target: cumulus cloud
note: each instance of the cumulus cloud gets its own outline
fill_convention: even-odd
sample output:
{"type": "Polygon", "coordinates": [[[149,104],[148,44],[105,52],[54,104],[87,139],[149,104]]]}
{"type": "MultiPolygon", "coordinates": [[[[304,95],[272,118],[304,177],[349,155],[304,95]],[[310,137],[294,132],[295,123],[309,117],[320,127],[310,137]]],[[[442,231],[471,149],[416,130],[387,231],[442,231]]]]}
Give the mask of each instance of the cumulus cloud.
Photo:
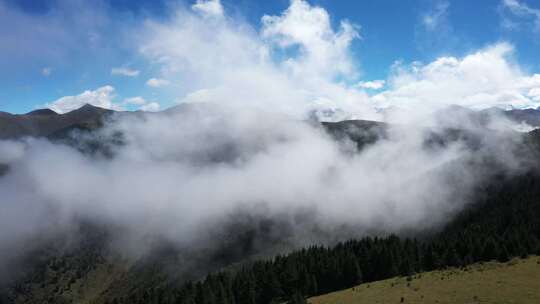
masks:
{"type": "Polygon", "coordinates": [[[536,87],[537,88],[532,88],[527,94],[533,101],[540,102],[540,88],[536,87]]]}
{"type": "Polygon", "coordinates": [[[138,70],[128,68],[124,67],[119,67],[115,68],[112,68],[111,71],[111,75],[118,75],[130,77],[137,77],[140,73],[140,71],[138,70]]]}
{"type": "MultiPolygon", "coordinates": [[[[538,106],[534,89],[538,87],[538,75],[525,72],[512,57],[514,50],[512,44],[501,42],[470,53],[462,57],[444,56],[427,63],[395,63],[387,80],[357,81],[358,67],[351,54],[351,43],[359,37],[358,27],[343,20],[339,29],[332,28],[328,12],[320,7],[311,5],[305,1],[294,0],[283,13],[276,15],[266,15],[262,17],[262,27],[259,31],[241,22],[223,18],[209,22],[202,17],[189,11],[180,10],[170,22],[151,22],[147,25],[141,49],[143,54],[160,65],[162,69],[181,80],[185,95],[177,99],[181,102],[211,102],[244,105],[301,117],[314,112],[319,119],[330,120],[357,118],[380,120],[387,118],[378,110],[392,107],[407,108],[414,112],[431,112],[451,104],[455,104],[480,109],[495,106],[525,108],[538,106]],[[364,92],[366,88],[381,91],[373,97],[364,92]]],[[[448,3],[440,2],[433,15],[443,18],[448,9],[448,3]]]]}
{"type": "Polygon", "coordinates": [[[362,81],[357,84],[358,87],[368,89],[378,90],[384,87],[386,81],[384,80],[374,80],[372,81],[362,81]]]}
{"type": "Polygon", "coordinates": [[[388,80],[388,89],[373,97],[379,107],[393,107],[410,108],[416,111],[431,111],[454,104],[477,109],[482,109],[493,107],[535,108],[539,106],[538,101],[535,96],[535,89],[540,88],[540,74],[531,75],[526,73],[512,60],[513,46],[507,43],[498,43],[477,51],[462,58],[450,57],[441,57],[427,64],[417,62],[407,65],[396,63],[388,80]]]}
{"type": "Polygon", "coordinates": [[[158,88],[166,86],[170,84],[170,81],[165,79],[155,78],[150,78],[145,84],[151,87],[158,88]]]}
{"type": "Polygon", "coordinates": [[[136,109],[147,111],[156,111],[160,109],[159,103],[155,102],[150,102],[139,96],[127,98],[121,101],[115,101],[116,97],[115,88],[109,85],[93,90],[88,90],[78,95],[72,96],[65,96],[44,105],[44,107],[49,108],[60,114],[69,112],[79,108],[86,104],[89,104],[97,107],[119,111],[123,111],[132,106],[136,106],[136,109]]]}
{"type": "Polygon", "coordinates": [[[266,15],[262,17],[262,37],[268,39],[282,48],[299,47],[302,55],[299,59],[286,62],[296,73],[305,72],[309,68],[308,73],[322,73],[330,77],[341,74],[350,75],[356,72],[354,63],[349,53],[349,46],[353,40],[359,38],[359,26],[351,23],[346,20],[341,20],[339,31],[335,32],[332,28],[328,12],[321,7],[313,6],[302,0],[292,0],[288,9],[279,16],[266,15]]]}
{"type": "Polygon", "coordinates": [[[150,102],[139,96],[135,96],[137,97],[125,98],[122,104],[126,106],[129,105],[136,105],[138,108],[138,110],[153,112],[159,111],[160,109],[160,104],[156,102],[150,102]]]}
{"type": "Polygon", "coordinates": [[[160,65],[163,72],[176,77],[182,85],[184,95],[178,98],[181,102],[200,101],[243,105],[283,113],[302,118],[307,112],[323,108],[344,108],[350,117],[370,117],[374,119],[377,115],[370,105],[367,94],[336,79],[355,81],[358,72],[350,50],[351,42],[359,37],[357,26],[343,20],[337,30],[332,27],[328,13],[323,8],[311,5],[305,1],[294,0],[282,14],[273,16],[267,15],[262,17],[262,27],[259,31],[248,24],[231,18],[216,18],[209,20],[192,11],[180,9],[169,22],[147,22],[140,49],[143,55],[160,65]]]}
{"type": "Polygon", "coordinates": [[[143,111],[154,112],[156,112],[160,110],[160,104],[156,102],[148,102],[140,107],[139,109],[143,111]]]}
{"type": "Polygon", "coordinates": [[[66,96],[49,103],[45,104],[45,107],[49,108],[58,113],[65,113],[77,109],[86,104],[88,104],[107,109],[122,110],[121,106],[113,102],[115,95],[115,89],[111,86],[107,85],[94,90],[88,90],[78,95],[72,96],[66,96]]]}

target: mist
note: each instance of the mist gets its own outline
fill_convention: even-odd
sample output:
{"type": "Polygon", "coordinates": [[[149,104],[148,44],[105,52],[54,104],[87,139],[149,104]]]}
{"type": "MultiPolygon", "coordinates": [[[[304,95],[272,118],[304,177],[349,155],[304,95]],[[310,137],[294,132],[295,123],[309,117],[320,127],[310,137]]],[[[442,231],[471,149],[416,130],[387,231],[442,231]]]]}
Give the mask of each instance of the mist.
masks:
{"type": "Polygon", "coordinates": [[[138,257],[149,249],[149,240],[156,238],[182,248],[217,249],[244,231],[238,228],[260,229],[266,220],[268,228],[255,237],[251,254],[265,251],[288,250],[315,243],[326,244],[352,237],[435,229],[472,200],[475,188],[497,171],[479,165],[486,159],[492,159],[498,170],[516,173],[523,169],[523,160],[514,154],[521,137],[513,131],[503,132],[487,129],[467,130],[482,142],[473,145],[461,138],[438,145],[427,145],[434,133],[444,137],[444,132],[413,125],[389,125],[386,136],[358,152],[351,141],[332,138],[319,124],[244,108],[225,108],[215,105],[199,105],[167,113],[115,117],[95,134],[71,134],[83,143],[85,135],[102,140],[121,134],[121,143],[108,146],[111,155],[85,152],[81,147],[30,138],[19,141],[3,141],[0,146],[4,161],[10,168],[0,180],[0,191],[3,197],[0,240],[3,252],[9,253],[9,249],[28,246],[29,242],[69,231],[78,220],[116,229],[112,232],[125,250],[121,253],[138,257]]]}
{"type": "Polygon", "coordinates": [[[477,86],[465,85],[475,79],[501,73],[500,83],[519,78],[524,85],[511,87],[518,92],[527,91],[531,79],[504,59],[511,50],[506,44],[489,47],[465,58],[441,65],[433,63],[414,75],[402,69],[392,75],[389,89],[372,95],[339,79],[357,80],[359,72],[350,54],[350,42],[360,36],[360,28],[344,21],[333,31],[327,12],[304,1],[294,1],[282,15],[262,17],[263,29],[259,32],[226,16],[218,1],[200,1],[191,8],[179,8],[169,23],[158,23],[148,20],[140,27],[140,52],[158,64],[165,79],[178,82],[187,93],[180,101],[181,107],[159,113],[112,116],[101,129],[91,134],[71,133],[77,144],[90,138],[105,142],[110,153],[90,153],[81,146],[35,138],[0,142],[0,162],[10,167],[0,179],[0,254],[5,262],[51,237],[70,232],[79,220],[110,228],[117,243],[110,245],[127,256],[138,257],[148,250],[153,239],[164,240],[174,246],[195,251],[234,244],[236,235],[246,227],[257,227],[249,254],[276,253],[316,243],[327,244],[352,237],[437,229],[475,199],[475,190],[496,173],[516,174],[527,168],[526,157],[518,153],[522,136],[513,130],[515,124],[493,115],[488,124],[480,126],[455,113],[441,114],[440,110],[453,102],[475,108],[495,105],[509,88],[486,86],[481,90],[493,92],[493,96],[482,95],[477,86]],[[314,115],[319,120],[337,121],[347,118],[387,121],[384,137],[358,151],[351,140],[333,138],[319,122],[308,119],[314,115]],[[271,53],[286,52],[291,45],[301,48],[296,57],[276,62],[271,53]],[[488,66],[491,59],[496,61],[495,71],[467,73],[471,60],[476,68],[488,66]],[[447,141],[448,130],[457,128],[468,134],[447,141]],[[298,23],[311,30],[304,32],[291,31],[298,23]],[[119,136],[119,145],[110,140],[119,136]],[[448,97],[438,103],[440,95],[448,97]]]}

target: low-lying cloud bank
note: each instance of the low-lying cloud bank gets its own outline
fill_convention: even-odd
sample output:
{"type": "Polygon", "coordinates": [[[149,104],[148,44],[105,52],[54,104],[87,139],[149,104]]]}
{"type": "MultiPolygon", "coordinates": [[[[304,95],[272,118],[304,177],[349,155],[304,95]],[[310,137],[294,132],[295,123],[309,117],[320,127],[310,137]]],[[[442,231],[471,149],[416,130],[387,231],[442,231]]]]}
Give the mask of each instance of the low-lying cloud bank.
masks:
{"type": "Polygon", "coordinates": [[[117,228],[136,244],[152,236],[167,240],[181,247],[209,246],[224,223],[243,220],[238,215],[284,220],[290,227],[285,242],[292,246],[362,235],[369,232],[386,233],[437,227],[471,200],[472,190],[494,172],[479,163],[489,160],[506,172],[520,172],[524,159],[514,153],[521,139],[518,133],[471,128],[465,131],[472,140],[447,141],[443,131],[411,125],[390,126],[385,137],[357,153],[352,142],[340,142],[331,137],[318,125],[284,116],[243,108],[201,104],[166,113],[126,116],[120,116],[93,135],[73,135],[84,141],[85,136],[105,142],[107,138],[120,136],[122,145],[111,145],[112,157],[82,152],[77,148],[41,139],[27,139],[20,141],[1,141],[0,148],[1,162],[9,165],[9,170],[0,180],[0,192],[3,198],[0,216],[0,247],[4,253],[48,232],[57,233],[69,228],[74,221],[83,220],[117,228]]]}

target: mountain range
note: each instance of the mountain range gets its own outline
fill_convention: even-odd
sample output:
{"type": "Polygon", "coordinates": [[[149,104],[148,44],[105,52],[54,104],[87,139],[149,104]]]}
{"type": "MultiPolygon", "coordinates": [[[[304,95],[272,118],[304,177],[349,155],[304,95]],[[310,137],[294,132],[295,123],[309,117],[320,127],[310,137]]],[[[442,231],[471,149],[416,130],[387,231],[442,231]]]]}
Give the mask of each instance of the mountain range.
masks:
{"type": "MultiPolygon", "coordinates": [[[[134,112],[120,112],[102,108],[87,104],[78,109],[63,114],[59,114],[49,109],[38,109],[25,114],[12,114],[5,112],[0,112],[0,139],[13,139],[26,136],[41,137],[49,137],[69,131],[71,129],[95,129],[102,125],[105,118],[114,115],[140,115],[147,112],[142,112],[138,111],[134,112]]],[[[501,115],[516,123],[524,123],[534,128],[540,127],[540,109],[518,109],[504,110],[497,108],[491,108],[479,111],[470,110],[470,109],[458,106],[451,106],[436,113],[438,117],[444,117],[451,113],[450,117],[464,117],[471,122],[481,125],[486,123],[490,116],[495,115],[501,115]]],[[[191,105],[180,105],[157,113],[170,113],[176,111],[181,111],[191,105]]]]}

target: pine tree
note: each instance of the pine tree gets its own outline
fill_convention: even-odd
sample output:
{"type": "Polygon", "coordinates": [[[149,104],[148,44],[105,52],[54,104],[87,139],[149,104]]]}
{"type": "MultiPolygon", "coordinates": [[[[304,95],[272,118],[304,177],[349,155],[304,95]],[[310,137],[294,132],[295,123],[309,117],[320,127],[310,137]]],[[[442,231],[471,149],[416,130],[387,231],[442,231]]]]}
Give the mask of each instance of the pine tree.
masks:
{"type": "Polygon", "coordinates": [[[289,304],[307,304],[307,302],[305,298],[298,292],[297,292],[295,293],[294,293],[290,300],[286,303],[289,304]]]}
{"type": "Polygon", "coordinates": [[[498,258],[499,254],[497,245],[492,238],[488,238],[484,247],[484,249],[482,255],[482,260],[487,261],[493,260],[498,258]]]}
{"type": "Polygon", "coordinates": [[[508,251],[505,245],[501,245],[497,259],[500,262],[508,262],[510,259],[508,251]]]}
{"type": "Polygon", "coordinates": [[[447,266],[456,267],[461,265],[461,262],[459,258],[455,249],[456,248],[451,247],[447,250],[445,258],[445,263],[447,266]]]}

